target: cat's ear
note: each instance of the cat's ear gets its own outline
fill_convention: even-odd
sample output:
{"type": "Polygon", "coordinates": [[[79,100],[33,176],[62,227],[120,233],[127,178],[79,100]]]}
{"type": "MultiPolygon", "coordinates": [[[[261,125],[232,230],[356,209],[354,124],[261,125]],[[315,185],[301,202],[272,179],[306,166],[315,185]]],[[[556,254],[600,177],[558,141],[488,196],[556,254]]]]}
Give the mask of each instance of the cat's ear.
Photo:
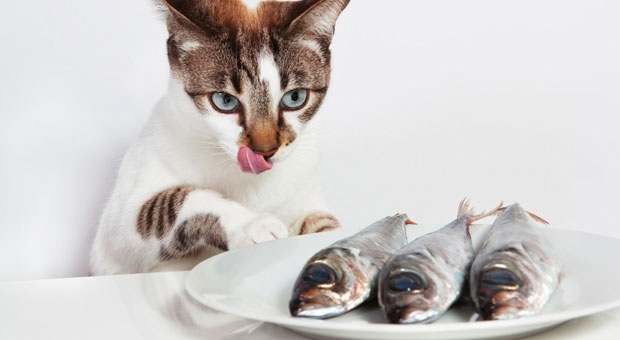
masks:
{"type": "Polygon", "coordinates": [[[217,34],[217,30],[208,24],[207,16],[208,18],[207,8],[204,4],[204,1],[196,0],[154,0],[160,11],[165,17],[168,29],[171,35],[175,34],[179,31],[191,32],[203,35],[217,34]]]}
{"type": "Polygon", "coordinates": [[[334,32],[336,20],[351,0],[302,0],[313,4],[307,9],[292,21],[287,30],[288,34],[303,36],[314,39],[326,46],[330,45],[334,32]]]}

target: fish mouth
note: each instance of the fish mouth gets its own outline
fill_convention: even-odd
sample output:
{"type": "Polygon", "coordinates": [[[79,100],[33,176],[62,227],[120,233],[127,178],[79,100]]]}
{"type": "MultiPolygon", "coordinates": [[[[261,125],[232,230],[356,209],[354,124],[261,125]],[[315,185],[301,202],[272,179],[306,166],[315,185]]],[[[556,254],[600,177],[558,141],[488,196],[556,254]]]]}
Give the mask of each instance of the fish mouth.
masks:
{"type": "Polygon", "coordinates": [[[506,303],[496,304],[489,301],[484,303],[480,307],[479,313],[483,320],[505,320],[512,319],[524,316],[523,312],[524,310],[521,304],[506,303]]]}
{"type": "Polygon", "coordinates": [[[434,310],[428,309],[421,309],[416,306],[412,306],[397,306],[385,309],[385,314],[387,318],[391,323],[398,324],[403,324],[418,323],[429,322],[433,320],[438,317],[438,312],[434,310]]]}
{"type": "Polygon", "coordinates": [[[339,315],[345,312],[344,307],[336,304],[328,305],[321,303],[312,301],[308,301],[301,299],[295,299],[290,301],[289,306],[289,310],[291,315],[297,317],[302,317],[322,319],[328,318],[339,315]]]}
{"type": "Polygon", "coordinates": [[[322,319],[327,318],[345,313],[345,307],[339,300],[340,296],[329,288],[311,287],[306,287],[307,283],[305,281],[294,293],[289,302],[289,310],[291,315],[297,317],[319,318],[322,319]]]}
{"type": "Polygon", "coordinates": [[[413,293],[390,294],[388,293],[381,298],[379,302],[387,319],[392,323],[398,324],[419,323],[432,321],[438,317],[438,311],[435,309],[430,301],[420,293],[413,293]]]}
{"type": "Polygon", "coordinates": [[[520,316],[525,308],[526,304],[521,300],[519,291],[511,290],[504,290],[500,288],[486,287],[483,284],[478,291],[478,307],[480,316],[485,320],[496,320],[511,319],[520,316]]]}

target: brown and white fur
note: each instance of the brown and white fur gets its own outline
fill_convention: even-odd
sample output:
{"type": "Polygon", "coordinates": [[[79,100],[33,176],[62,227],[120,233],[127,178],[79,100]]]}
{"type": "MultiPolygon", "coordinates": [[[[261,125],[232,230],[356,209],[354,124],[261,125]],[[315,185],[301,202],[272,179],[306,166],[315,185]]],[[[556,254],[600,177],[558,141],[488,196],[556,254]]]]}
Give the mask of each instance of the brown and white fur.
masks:
{"type": "Polygon", "coordinates": [[[167,44],[171,76],[168,93],[160,100],[142,133],[124,157],[115,187],[102,215],[91,253],[90,272],[94,275],[140,272],[173,269],[186,269],[214,253],[292,235],[325,231],[339,227],[339,223],[326,209],[317,172],[318,161],[316,113],[327,91],[330,75],[330,45],[336,20],[349,0],[268,1],[251,7],[238,0],[163,0],[160,6],[165,14],[169,36],[167,44]],[[271,169],[258,174],[243,172],[236,159],[241,147],[247,147],[258,155],[265,155],[273,165],[271,169]],[[235,112],[223,113],[215,108],[210,96],[216,92],[225,92],[239,99],[239,107],[235,112]],[[284,109],[280,104],[282,95],[294,89],[308,89],[305,105],[295,110],[284,109]]]}

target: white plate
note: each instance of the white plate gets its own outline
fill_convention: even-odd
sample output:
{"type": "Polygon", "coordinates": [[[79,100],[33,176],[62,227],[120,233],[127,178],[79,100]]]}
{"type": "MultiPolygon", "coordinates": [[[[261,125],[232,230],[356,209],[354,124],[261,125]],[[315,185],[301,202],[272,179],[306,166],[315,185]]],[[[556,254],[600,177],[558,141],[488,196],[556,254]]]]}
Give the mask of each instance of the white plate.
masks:
{"type": "MultiPolygon", "coordinates": [[[[386,323],[376,303],[371,303],[339,317],[323,320],[290,317],[288,303],[294,282],[305,261],[320,249],[339,239],[352,234],[353,230],[341,230],[325,233],[294,237],[226,252],[202,262],[191,271],[186,282],[186,287],[190,295],[207,306],[220,311],[248,318],[277,324],[308,336],[317,338],[354,339],[505,339],[521,337],[536,333],[572,319],[600,312],[620,306],[620,273],[617,269],[617,261],[620,257],[620,239],[572,231],[549,228],[542,230],[553,244],[564,266],[564,277],[560,286],[542,312],[536,316],[514,320],[469,322],[474,312],[470,307],[453,307],[434,324],[396,325],[386,323]]],[[[438,228],[438,226],[411,226],[409,230],[410,240],[424,233],[438,228]]],[[[476,246],[487,231],[489,226],[475,225],[472,229],[472,235],[476,246]]]]}

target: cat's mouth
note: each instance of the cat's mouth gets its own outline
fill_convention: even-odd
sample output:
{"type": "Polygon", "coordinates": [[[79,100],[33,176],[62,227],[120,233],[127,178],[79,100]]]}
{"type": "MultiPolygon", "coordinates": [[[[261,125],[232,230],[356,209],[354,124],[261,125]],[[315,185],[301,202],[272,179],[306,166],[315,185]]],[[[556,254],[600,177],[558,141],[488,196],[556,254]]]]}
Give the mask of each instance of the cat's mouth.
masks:
{"type": "Polygon", "coordinates": [[[241,146],[239,149],[237,159],[242,171],[247,173],[251,173],[258,174],[268,170],[272,168],[273,164],[269,159],[271,155],[266,156],[256,153],[250,148],[246,146],[241,146]]]}

